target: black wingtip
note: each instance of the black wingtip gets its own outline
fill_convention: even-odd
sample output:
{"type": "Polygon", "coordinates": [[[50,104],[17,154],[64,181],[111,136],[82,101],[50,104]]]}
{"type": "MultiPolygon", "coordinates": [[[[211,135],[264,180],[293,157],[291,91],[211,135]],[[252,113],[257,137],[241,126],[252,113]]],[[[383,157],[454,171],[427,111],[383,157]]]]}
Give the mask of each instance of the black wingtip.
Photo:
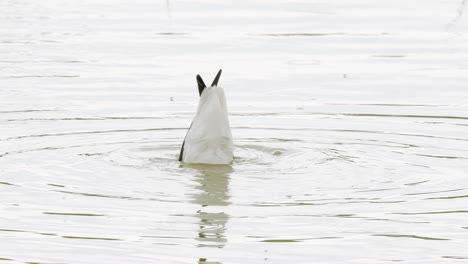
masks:
{"type": "Polygon", "coordinates": [[[206,89],[206,86],[200,75],[197,75],[196,78],[198,86],[199,93],[200,97],[203,91],[205,87],[206,89]]]}
{"type": "Polygon", "coordinates": [[[211,87],[219,85],[218,84],[218,83],[220,76],[222,72],[222,69],[220,69],[217,74],[211,85],[211,87]]]}

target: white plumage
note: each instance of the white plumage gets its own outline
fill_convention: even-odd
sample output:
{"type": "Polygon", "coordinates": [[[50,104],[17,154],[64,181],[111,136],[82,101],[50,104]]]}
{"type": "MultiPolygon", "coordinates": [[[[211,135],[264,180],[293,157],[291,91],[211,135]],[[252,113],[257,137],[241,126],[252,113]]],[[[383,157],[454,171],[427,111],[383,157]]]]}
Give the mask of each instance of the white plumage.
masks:
{"type": "Polygon", "coordinates": [[[228,117],[226,100],[223,88],[211,85],[213,87],[205,87],[202,91],[196,115],[188,132],[181,150],[180,157],[180,161],[187,163],[220,164],[229,164],[233,159],[233,148],[232,137],[228,117]]]}

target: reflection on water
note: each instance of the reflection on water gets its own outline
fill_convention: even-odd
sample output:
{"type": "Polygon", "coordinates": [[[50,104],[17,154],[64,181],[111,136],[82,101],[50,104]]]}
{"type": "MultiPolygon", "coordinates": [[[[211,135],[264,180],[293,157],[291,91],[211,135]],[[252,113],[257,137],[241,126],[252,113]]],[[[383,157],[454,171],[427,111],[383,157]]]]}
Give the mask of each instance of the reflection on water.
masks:
{"type": "Polygon", "coordinates": [[[166,4],[167,16],[170,21],[172,19],[171,12],[170,0],[166,0],[166,4]]]}
{"type": "Polygon", "coordinates": [[[450,29],[458,24],[461,18],[463,17],[465,9],[466,4],[468,1],[468,0],[462,0],[459,5],[458,9],[457,10],[457,14],[447,26],[447,29],[450,29]]]}
{"type": "Polygon", "coordinates": [[[215,261],[208,261],[208,260],[204,258],[200,258],[198,262],[198,264],[222,264],[221,262],[215,261]]]}
{"type": "Polygon", "coordinates": [[[191,202],[201,206],[197,212],[197,216],[200,220],[199,225],[199,231],[196,240],[199,242],[198,247],[216,247],[221,248],[225,246],[227,239],[225,235],[226,225],[229,219],[229,215],[224,212],[224,207],[230,205],[228,192],[229,182],[229,175],[234,171],[230,165],[219,165],[215,166],[203,165],[190,165],[198,171],[195,181],[197,184],[195,188],[200,191],[193,195],[191,202]]]}

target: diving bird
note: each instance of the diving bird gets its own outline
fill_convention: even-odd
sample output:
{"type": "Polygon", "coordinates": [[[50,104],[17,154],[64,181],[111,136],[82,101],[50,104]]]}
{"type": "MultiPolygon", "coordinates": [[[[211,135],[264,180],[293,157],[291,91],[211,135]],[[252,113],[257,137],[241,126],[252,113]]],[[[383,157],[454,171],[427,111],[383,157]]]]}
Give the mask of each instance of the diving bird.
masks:
{"type": "Polygon", "coordinates": [[[222,70],[219,70],[210,87],[207,87],[200,75],[196,76],[200,98],[196,114],[186,135],[180,151],[179,161],[186,163],[217,164],[229,164],[233,159],[233,147],[231,131],[229,123],[226,100],[223,88],[217,86],[222,70]]]}

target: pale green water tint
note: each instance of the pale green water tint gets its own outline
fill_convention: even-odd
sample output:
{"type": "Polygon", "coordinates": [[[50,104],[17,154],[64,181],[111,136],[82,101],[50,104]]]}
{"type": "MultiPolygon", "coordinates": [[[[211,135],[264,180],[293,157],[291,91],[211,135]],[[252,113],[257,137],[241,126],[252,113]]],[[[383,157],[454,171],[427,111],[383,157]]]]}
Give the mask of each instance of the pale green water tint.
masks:
{"type": "Polygon", "coordinates": [[[25,1],[0,1],[0,262],[11,263],[389,263],[460,263],[468,260],[468,181],[468,50],[466,1],[278,1],[238,1],[230,4],[213,1],[25,1]],[[219,68],[224,68],[220,82],[227,94],[236,158],[230,166],[183,165],[177,162],[179,149],[199,100],[194,75],[213,76],[219,68]]]}

